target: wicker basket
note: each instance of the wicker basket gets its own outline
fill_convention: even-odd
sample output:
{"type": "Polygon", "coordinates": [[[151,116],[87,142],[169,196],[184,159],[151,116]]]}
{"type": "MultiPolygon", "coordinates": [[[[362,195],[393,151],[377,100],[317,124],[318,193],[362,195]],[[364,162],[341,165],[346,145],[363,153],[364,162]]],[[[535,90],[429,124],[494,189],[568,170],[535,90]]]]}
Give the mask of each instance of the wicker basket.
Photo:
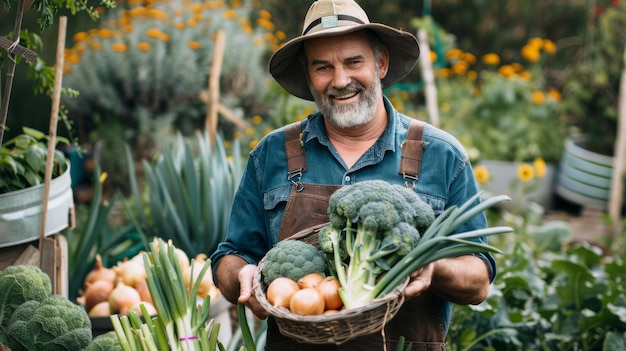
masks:
{"type": "MultiPolygon", "coordinates": [[[[292,313],[286,308],[272,306],[267,300],[261,272],[264,260],[261,260],[255,273],[254,295],[259,302],[275,320],[282,334],[290,337],[299,342],[313,344],[341,344],[357,337],[381,331],[388,321],[394,317],[404,302],[404,296],[402,292],[408,283],[408,279],[392,293],[384,297],[375,300],[366,306],[350,309],[344,309],[336,313],[326,315],[304,316],[292,313]]],[[[317,246],[317,234],[323,225],[318,225],[295,234],[286,240],[301,240],[317,246]]]]}

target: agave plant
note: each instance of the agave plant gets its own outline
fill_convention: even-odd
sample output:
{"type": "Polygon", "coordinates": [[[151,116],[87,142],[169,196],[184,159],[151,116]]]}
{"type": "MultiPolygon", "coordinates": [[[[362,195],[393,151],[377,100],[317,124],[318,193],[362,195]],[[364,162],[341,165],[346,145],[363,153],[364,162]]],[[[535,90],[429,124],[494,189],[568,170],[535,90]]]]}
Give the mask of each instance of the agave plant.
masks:
{"type": "Polygon", "coordinates": [[[230,215],[230,210],[242,171],[241,152],[237,140],[233,142],[232,156],[227,155],[221,135],[216,135],[215,140],[211,141],[207,132],[198,132],[194,138],[185,140],[179,132],[175,141],[155,158],[153,162],[143,161],[144,188],[147,199],[143,200],[134,168],[134,162],[129,148],[127,146],[127,158],[129,167],[130,183],[136,209],[136,225],[148,237],[159,237],[166,240],[171,240],[173,244],[192,256],[203,253],[208,255],[214,251],[218,243],[224,240],[230,215]]]}

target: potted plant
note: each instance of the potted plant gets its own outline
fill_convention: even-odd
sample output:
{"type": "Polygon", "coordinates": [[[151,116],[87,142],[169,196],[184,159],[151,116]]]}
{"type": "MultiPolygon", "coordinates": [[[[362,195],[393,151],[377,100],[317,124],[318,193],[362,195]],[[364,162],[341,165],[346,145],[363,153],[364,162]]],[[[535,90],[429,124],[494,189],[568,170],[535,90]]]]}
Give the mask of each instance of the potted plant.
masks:
{"type": "Polygon", "coordinates": [[[617,127],[618,101],[620,80],[624,59],[626,36],[624,29],[626,21],[626,4],[617,2],[604,9],[597,9],[595,20],[588,29],[593,38],[588,40],[581,50],[584,54],[564,83],[563,96],[563,107],[572,133],[565,143],[565,152],[561,161],[556,192],[562,197],[583,206],[589,206],[603,209],[607,207],[610,191],[613,163],[613,156],[617,127]]]}

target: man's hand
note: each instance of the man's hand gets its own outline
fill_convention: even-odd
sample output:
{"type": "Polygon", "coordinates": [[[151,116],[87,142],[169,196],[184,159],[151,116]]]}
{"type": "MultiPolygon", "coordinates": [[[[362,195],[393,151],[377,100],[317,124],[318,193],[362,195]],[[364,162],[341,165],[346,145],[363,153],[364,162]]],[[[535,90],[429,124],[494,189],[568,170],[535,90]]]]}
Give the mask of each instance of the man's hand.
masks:
{"type": "Polygon", "coordinates": [[[238,302],[246,305],[257,317],[261,319],[265,319],[268,315],[267,311],[260,305],[258,301],[254,295],[254,274],[256,270],[257,266],[251,264],[247,264],[239,271],[238,278],[240,285],[240,293],[238,298],[238,302]]]}
{"type": "Polygon", "coordinates": [[[410,280],[408,284],[404,289],[404,293],[406,297],[414,297],[418,296],[427,289],[431,286],[434,268],[434,262],[410,274],[410,280]]]}

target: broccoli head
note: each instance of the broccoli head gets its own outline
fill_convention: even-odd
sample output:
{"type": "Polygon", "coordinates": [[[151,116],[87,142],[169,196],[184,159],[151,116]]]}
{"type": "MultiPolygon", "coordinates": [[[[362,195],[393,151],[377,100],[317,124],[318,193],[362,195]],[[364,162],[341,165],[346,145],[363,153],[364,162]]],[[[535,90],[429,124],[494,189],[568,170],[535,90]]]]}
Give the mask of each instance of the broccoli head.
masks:
{"type": "Polygon", "coordinates": [[[41,301],[50,296],[52,292],[51,282],[49,276],[38,267],[31,265],[16,265],[9,266],[0,272],[0,325],[5,325],[9,320],[11,316],[18,307],[25,302],[31,300],[41,301]]]}
{"type": "Polygon", "coordinates": [[[42,350],[49,351],[69,351],[82,350],[88,346],[92,340],[91,321],[83,308],[73,303],[63,296],[57,295],[52,295],[42,301],[31,300],[19,306],[12,315],[6,330],[9,337],[13,338],[23,346],[25,350],[34,351],[42,350]]]}
{"type": "Polygon", "coordinates": [[[115,331],[109,331],[109,332],[96,336],[92,341],[87,347],[84,351],[123,351],[115,331]]]}
{"type": "Polygon", "coordinates": [[[286,277],[296,281],[307,274],[316,272],[325,275],[326,271],[326,265],[324,257],[321,251],[311,244],[298,240],[282,240],[266,253],[261,271],[264,284],[268,285],[275,279],[281,277],[286,277]]]}

